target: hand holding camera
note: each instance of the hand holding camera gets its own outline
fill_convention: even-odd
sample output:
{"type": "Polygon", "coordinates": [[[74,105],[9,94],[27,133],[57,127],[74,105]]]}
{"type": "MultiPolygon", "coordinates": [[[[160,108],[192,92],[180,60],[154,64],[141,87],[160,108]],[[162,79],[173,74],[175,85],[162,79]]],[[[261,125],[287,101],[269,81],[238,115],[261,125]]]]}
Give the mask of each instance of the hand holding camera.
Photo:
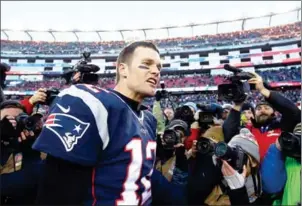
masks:
{"type": "Polygon", "coordinates": [[[33,105],[37,104],[35,103],[40,103],[40,102],[44,103],[46,100],[47,96],[46,91],[48,91],[44,88],[39,88],[35,93],[29,100],[29,102],[33,105]]]}
{"type": "Polygon", "coordinates": [[[231,189],[237,189],[241,188],[245,185],[245,181],[247,174],[247,170],[246,165],[243,166],[243,170],[241,174],[238,173],[238,171],[234,170],[234,168],[228,164],[228,162],[224,160],[222,160],[222,165],[221,170],[225,180],[226,180],[228,185],[230,188],[231,189]]]}

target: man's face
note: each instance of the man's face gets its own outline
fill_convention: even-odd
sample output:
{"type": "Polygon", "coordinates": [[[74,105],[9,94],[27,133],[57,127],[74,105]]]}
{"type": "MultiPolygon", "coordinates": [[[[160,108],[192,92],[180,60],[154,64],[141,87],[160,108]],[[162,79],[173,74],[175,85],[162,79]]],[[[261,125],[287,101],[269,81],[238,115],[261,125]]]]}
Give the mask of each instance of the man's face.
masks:
{"type": "Polygon", "coordinates": [[[229,114],[230,110],[228,109],[224,109],[222,115],[222,119],[225,120],[226,120],[229,114]]]}
{"type": "Polygon", "coordinates": [[[255,117],[254,116],[253,112],[249,109],[250,110],[245,110],[242,112],[245,116],[247,120],[252,120],[250,119],[255,117]]]}
{"type": "Polygon", "coordinates": [[[266,105],[260,105],[256,107],[255,115],[255,119],[257,123],[264,123],[268,120],[271,119],[274,112],[272,108],[270,106],[266,105]]]}
{"type": "Polygon", "coordinates": [[[171,118],[172,120],[174,116],[174,111],[170,108],[168,108],[164,110],[164,113],[167,117],[170,122],[171,118]]]}
{"type": "Polygon", "coordinates": [[[138,47],[134,52],[132,56],[132,60],[129,61],[128,65],[125,66],[124,74],[128,77],[125,79],[127,87],[132,91],[144,97],[149,97],[155,95],[157,86],[159,82],[161,65],[160,56],[156,51],[150,48],[138,47]]]}
{"type": "Polygon", "coordinates": [[[21,109],[17,108],[5,108],[3,109],[2,109],[0,113],[1,113],[1,120],[6,116],[11,116],[16,117],[23,112],[21,109]]]}

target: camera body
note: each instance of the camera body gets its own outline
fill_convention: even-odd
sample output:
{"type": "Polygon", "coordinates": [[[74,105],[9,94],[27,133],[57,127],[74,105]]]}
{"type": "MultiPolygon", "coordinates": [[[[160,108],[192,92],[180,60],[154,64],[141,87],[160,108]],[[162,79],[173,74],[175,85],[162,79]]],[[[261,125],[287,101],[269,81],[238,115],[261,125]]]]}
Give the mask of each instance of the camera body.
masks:
{"type": "Polygon", "coordinates": [[[178,119],[183,121],[188,125],[190,126],[195,120],[194,119],[194,114],[190,107],[186,105],[176,108],[174,116],[174,119],[178,119]]]}
{"type": "Polygon", "coordinates": [[[297,158],[299,161],[301,157],[301,136],[297,135],[293,133],[287,132],[282,132],[278,139],[281,149],[283,154],[290,157],[297,158]]]}
{"type": "Polygon", "coordinates": [[[214,154],[215,146],[216,148],[216,143],[213,141],[207,138],[202,137],[198,139],[196,145],[197,152],[203,155],[210,155],[214,154]]]}
{"type": "Polygon", "coordinates": [[[245,72],[244,73],[241,69],[237,69],[233,67],[232,68],[229,64],[225,64],[227,65],[224,65],[224,69],[232,72],[235,74],[233,76],[227,77],[227,80],[231,83],[227,83],[218,85],[218,100],[232,102],[230,101],[239,102],[243,102],[250,91],[255,89],[255,85],[251,85],[246,81],[254,77],[251,73],[245,72]]]}
{"type": "Polygon", "coordinates": [[[175,145],[182,142],[182,138],[186,136],[190,133],[189,129],[190,129],[186,122],[185,122],[182,120],[177,119],[173,119],[167,126],[164,131],[162,138],[163,144],[163,148],[166,150],[173,150],[175,145]]]}
{"type": "MultiPolygon", "coordinates": [[[[247,164],[248,156],[240,146],[236,145],[233,147],[228,146],[225,142],[220,142],[216,144],[214,152],[215,156],[216,156],[220,159],[222,159],[226,161],[236,170],[240,173],[243,171],[243,166],[247,164]]],[[[221,163],[221,161],[217,161],[219,162],[220,165],[221,163]]]]}
{"type": "Polygon", "coordinates": [[[38,103],[42,105],[46,105],[50,106],[55,98],[57,97],[60,92],[58,89],[51,88],[53,89],[49,89],[45,92],[47,96],[45,102],[40,102],[38,103]]]}
{"type": "Polygon", "coordinates": [[[100,70],[99,66],[92,64],[88,64],[88,63],[90,60],[91,52],[87,49],[86,48],[82,54],[82,58],[77,64],[73,66],[71,70],[69,70],[62,75],[62,77],[66,80],[66,84],[68,84],[70,83],[72,78],[75,73],[80,72],[80,80],[76,82],[72,81],[73,84],[81,83],[86,84],[91,84],[95,85],[98,84],[99,76],[95,73],[98,72],[100,70]]]}
{"type": "Polygon", "coordinates": [[[29,131],[33,131],[34,132],[37,130],[38,124],[41,118],[40,116],[40,118],[36,115],[30,116],[25,113],[22,113],[15,117],[15,119],[17,123],[16,127],[14,128],[7,118],[4,117],[1,121],[1,127],[4,128],[5,128],[1,134],[1,139],[6,142],[10,142],[9,143],[15,140],[19,137],[21,132],[25,129],[29,131]]]}

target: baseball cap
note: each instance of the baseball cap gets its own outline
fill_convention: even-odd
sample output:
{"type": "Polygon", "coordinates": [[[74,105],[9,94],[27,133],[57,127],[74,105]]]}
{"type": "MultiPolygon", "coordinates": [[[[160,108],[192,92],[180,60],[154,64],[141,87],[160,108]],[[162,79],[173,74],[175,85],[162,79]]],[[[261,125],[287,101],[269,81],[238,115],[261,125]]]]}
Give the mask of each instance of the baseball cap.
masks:
{"type": "Polygon", "coordinates": [[[195,103],[193,102],[188,102],[183,105],[188,106],[194,109],[195,113],[197,111],[197,107],[195,103]]]}

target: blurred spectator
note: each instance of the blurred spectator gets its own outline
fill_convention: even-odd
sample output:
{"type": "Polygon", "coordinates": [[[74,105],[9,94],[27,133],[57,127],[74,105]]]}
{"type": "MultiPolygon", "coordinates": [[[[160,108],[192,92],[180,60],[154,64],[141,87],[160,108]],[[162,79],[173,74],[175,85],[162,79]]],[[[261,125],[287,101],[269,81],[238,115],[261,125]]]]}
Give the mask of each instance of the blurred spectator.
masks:
{"type": "MultiPolygon", "coordinates": [[[[162,40],[156,39],[151,41],[158,45],[158,47],[165,49],[166,51],[181,50],[196,48],[215,46],[239,45],[244,44],[251,43],[266,42],[271,40],[292,39],[290,38],[300,37],[301,33],[301,21],[296,23],[260,29],[241,31],[211,35],[205,35],[190,37],[189,38],[183,37],[163,39],[162,40]]],[[[116,53],[128,43],[124,41],[78,42],[48,42],[38,41],[40,42],[32,41],[17,41],[1,40],[1,54],[5,54],[7,52],[13,52],[25,54],[78,54],[86,48],[89,48],[92,54],[103,53],[116,53]]]]}

